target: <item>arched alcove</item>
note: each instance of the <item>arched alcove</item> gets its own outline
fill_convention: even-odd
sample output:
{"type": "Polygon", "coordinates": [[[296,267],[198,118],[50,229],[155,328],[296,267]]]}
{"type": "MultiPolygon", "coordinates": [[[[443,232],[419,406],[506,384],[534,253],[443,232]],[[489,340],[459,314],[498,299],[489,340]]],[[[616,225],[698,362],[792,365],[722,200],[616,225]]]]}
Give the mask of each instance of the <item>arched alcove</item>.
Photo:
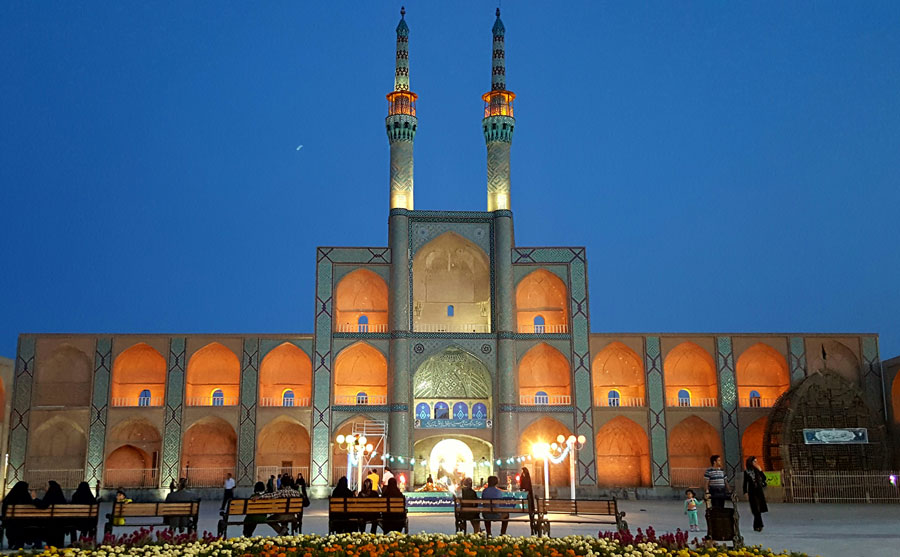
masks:
{"type": "Polygon", "coordinates": [[[486,253],[472,242],[453,232],[446,232],[420,248],[413,257],[413,325],[415,331],[432,332],[450,331],[461,332],[490,332],[491,306],[491,284],[490,261],[486,253]],[[448,306],[452,306],[452,311],[448,311],[448,306]]]}
{"type": "Polygon", "coordinates": [[[696,416],[688,416],[670,430],[668,443],[669,459],[671,482],[673,486],[686,487],[696,487],[700,485],[705,470],[710,464],[710,456],[716,454],[724,456],[721,437],[718,431],[707,422],[696,416]]]}
{"type": "Polygon", "coordinates": [[[137,447],[125,444],[119,447],[108,455],[105,462],[105,485],[112,487],[156,487],[158,483],[157,475],[158,455],[152,455],[137,447]]]}
{"type": "Polygon", "coordinates": [[[789,388],[790,382],[790,376],[786,359],[776,350],[765,343],[756,343],[743,352],[738,359],[736,365],[736,375],[739,403],[743,407],[771,407],[779,396],[789,388]]]}
{"type": "Polygon", "coordinates": [[[340,280],[335,289],[334,312],[334,330],[341,332],[387,332],[388,304],[388,290],[386,282],[378,275],[370,270],[361,268],[349,273],[340,280]]]}
{"type": "Polygon", "coordinates": [[[891,404],[894,424],[900,424],[900,372],[894,378],[892,382],[891,393],[891,404]]]}
{"type": "Polygon", "coordinates": [[[693,342],[683,342],[671,350],[667,355],[664,361],[664,380],[667,406],[706,406],[713,407],[717,405],[717,381],[714,360],[708,352],[693,342]],[[679,391],[686,391],[690,397],[679,396],[679,391]]]}
{"type": "Polygon", "coordinates": [[[831,371],[855,385],[860,385],[860,365],[859,360],[852,350],[841,342],[834,340],[825,340],[818,348],[809,350],[807,354],[808,370],[809,374],[817,372],[831,371]]]}
{"type": "Polygon", "coordinates": [[[212,342],[195,352],[189,359],[186,376],[186,402],[188,406],[233,406],[238,404],[240,387],[240,362],[234,352],[217,342],[212,342]],[[215,391],[221,391],[221,395],[214,396],[215,391]]]}
{"type": "MultiPolygon", "coordinates": [[[[522,433],[519,444],[519,453],[523,455],[533,455],[533,446],[537,443],[555,443],[557,438],[560,434],[567,437],[572,434],[571,430],[558,420],[548,417],[543,417],[529,425],[522,433]]],[[[550,485],[554,487],[569,486],[570,482],[569,475],[569,463],[568,458],[558,464],[549,463],[550,477],[550,485]]],[[[533,483],[543,485],[543,461],[532,458],[531,463],[533,467],[530,471],[533,483]]]]}
{"type": "Polygon", "coordinates": [[[563,333],[568,332],[568,295],[566,287],[562,280],[554,274],[544,269],[539,269],[530,273],[519,282],[516,289],[516,306],[518,329],[519,333],[563,333]]]}
{"type": "Polygon", "coordinates": [[[310,452],[310,439],[308,431],[296,420],[282,416],[269,423],[260,431],[257,442],[256,464],[259,470],[258,477],[263,481],[271,475],[288,472],[294,476],[302,472],[305,478],[309,478],[310,452]]]}
{"type": "Polygon", "coordinates": [[[546,343],[540,343],[528,350],[519,362],[518,369],[518,376],[520,404],[525,405],[545,404],[552,405],[571,405],[571,393],[570,388],[571,374],[569,361],[560,351],[546,343]],[[546,395],[546,402],[543,396],[535,398],[538,392],[546,395]]]}
{"type": "Polygon", "coordinates": [[[600,351],[593,360],[592,369],[592,379],[594,391],[594,403],[598,406],[643,406],[645,398],[645,377],[643,364],[639,355],[623,343],[614,340],[600,351]],[[617,398],[611,393],[616,392],[618,396],[617,402],[611,402],[617,398]]]}
{"type": "Polygon", "coordinates": [[[763,453],[763,440],[767,421],[767,417],[761,417],[750,424],[745,430],[742,436],[742,462],[752,456],[757,457],[761,466],[764,464],[763,453]]]}
{"type": "Polygon", "coordinates": [[[167,366],[165,359],[158,351],[145,343],[138,343],[125,350],[116,357],[113,365],[111,381],[111,406],[163,406],[165,398],[165,386],[167,366]]]}
{"type": "Polygon", "coordinates": [[[197,487],[217,487],[221,486],[227,473],[234,474],[237,451],[237,438],[234,428],[223,419],[207,415],[193,424],[183,433],[182,460],[182,476],[188,478],[190,485],[197,487]]]}
{"type": "Polygon", "coordinates": [[[74,407],[90,405],[93,371],[92,361],[84,352],[68,344],[64,344],[54,350],[46,360],[40,362],[35,372],[33,401],[35,406],[57,406],[74,407]]]}
{"type": "MultiPolygon", "coordinates": [[[[54,471],[70,471],[76,476],[78,471],[84,469],[87,445],[85,431],[83,427],[72,420],[61,416],[57,416],[50,419],[38,426],[30,436],[27,448],[28,456],[26,461],[28,470],[35,471],[49,470],[54,471]]],[[[45,480],[57,478],[45,478],[45,480]]]]}
{"type": "Polygon", "coordinates": [[[270,351],[263,359],[260,365],[259,386],[260,406],[309,406],[311,396],[311,361],[305,352],[290,342],[285,342],[270,351]]]}
{"type": "Polygon", "coordinates": [[[386,404],[387,389],[387,361],[382,353],[372,346],[364,342],[358,342],[342,350],[335,359],[334,368],[334,390],[335,404],[340,406],[365,404],[374,405],[381,405],[386,404]],[[366,396],[358,396],[363,392],[366,396]]]}
{"type": "Polygon", "coordinates": [[[598,483],[601,487],[637,487],[650,485],[650,465],[648,436],[636,422],[622,416],[618,416],[602,426],[596,435],[598,483]]]}

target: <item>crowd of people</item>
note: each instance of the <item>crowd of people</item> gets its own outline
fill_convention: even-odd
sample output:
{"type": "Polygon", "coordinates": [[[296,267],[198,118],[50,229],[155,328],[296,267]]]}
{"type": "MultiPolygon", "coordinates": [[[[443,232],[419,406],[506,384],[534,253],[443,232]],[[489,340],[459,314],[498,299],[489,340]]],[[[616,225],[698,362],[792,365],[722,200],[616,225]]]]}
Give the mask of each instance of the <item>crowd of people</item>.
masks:
{"type": "MultiPolygon", "coordinates": [[[[76,524],[70,529],[51,526],[26,518],[4,519],[3,524],[9,547],[14,548],[23,548],[28,546],[39,547],[46,545],[61,547],[65,544],[65,538],[67,534],[74,540],[91,535],[95,532],[97,524],[93,519],[88,519],[76,524]]],[[[17,482],[2,501],[2,514],[6,517],[8,507],[12,505],[31,505],[40,509],[46,509],[52,505],[73,504],[89,505],[98,503],[87,482],[81,482],[73,494],[71,500],[67,500],[60,485],[51,479],[47,484],[43,497],[39,498],[34,490],[29,488],[29,483],[22,481],[17,482]]]]}

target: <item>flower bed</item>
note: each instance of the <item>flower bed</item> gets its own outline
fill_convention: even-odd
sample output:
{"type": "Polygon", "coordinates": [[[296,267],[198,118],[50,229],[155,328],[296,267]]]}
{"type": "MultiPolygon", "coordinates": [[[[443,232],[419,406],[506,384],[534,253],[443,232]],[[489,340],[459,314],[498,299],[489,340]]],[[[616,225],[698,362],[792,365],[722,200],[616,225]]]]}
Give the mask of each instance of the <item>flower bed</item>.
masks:
{"type": "Polygon", "coordinates": [[[173,538],[169,535],[144,530],[144,535],[130,535],[117,538],[111,543],[95,548],[49,548],[41,552],[20,552],[13,555],[38,555],[50,557],[162,557],[186,555],[200,557],[431,557],[441,556],[464,557],[571,557],[582,556],[605,557],[715,557],[807,557],[800,553],[778,552],[758,547],[728,550],[723,547],[687,546],[685,542],[663,536],[658,540],[629,544],[603,537],[568,536],[561,538],[518,537],[502,536],[487,539],[481,535],[456,535],[434,534],[401,535],[345,534],[326,537],[315,535],[245,538],[219,540],[206,536],[200,539],[173,538]]]}

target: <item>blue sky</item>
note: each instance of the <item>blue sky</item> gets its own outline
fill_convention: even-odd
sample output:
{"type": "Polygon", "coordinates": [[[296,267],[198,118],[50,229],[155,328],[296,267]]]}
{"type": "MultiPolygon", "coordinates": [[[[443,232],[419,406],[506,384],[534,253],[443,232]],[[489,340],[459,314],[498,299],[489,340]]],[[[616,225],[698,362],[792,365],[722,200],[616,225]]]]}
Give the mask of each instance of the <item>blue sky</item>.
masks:
{"type": "MultiPolygon", "coordinates": [[[[19,332],[312,332],[315,248],[321,245],[387,245],[388,145],[382,125],[393,77],[394,33],[400,5],[386,2],[161,3],[9,2],[0,3],[0,182],[5,231],[0,242],[0,354],[12,357],[19,332]]],[[[508,87],[516,93],[517,128],[511,156],[517,244],[587,246],[594,332],[880,332],[883,357],[900,354],[900,172],[900,2],[575,2],[561,3],[506,1],[502,8],[507,32],[508,87]]],[[[485,150],[480,128],[481,94],[489,89],[493,2],[407,2],[412,89],[419,94],[415,186],[417,209],[485,210],[485,150]]]]}

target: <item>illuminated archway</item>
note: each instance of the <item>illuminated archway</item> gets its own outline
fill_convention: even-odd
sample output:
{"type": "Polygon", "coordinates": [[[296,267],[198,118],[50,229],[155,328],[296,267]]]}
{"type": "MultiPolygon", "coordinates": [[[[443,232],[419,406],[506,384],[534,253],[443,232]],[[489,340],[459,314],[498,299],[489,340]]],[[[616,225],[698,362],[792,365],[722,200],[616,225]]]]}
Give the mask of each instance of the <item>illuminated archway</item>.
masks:
{"type": "Polygon", "coordinates": [[[90,406],[93,371],[92,361],[84,352],[68,344],[64,344],[53,351],[47,360],[39,363],[35,371],[35,381],[34,406],[71,406],[90,406]]]}
{"type": "Polygon", "coordinates": [[[567,311],[568,295],[566,287],[562,280],[554,274],[544,269],[538,269],[529,274],[520,281],[516,289],[516,305],[518,329],[519,333],[564,333],[568,331],[568,315],[567,311]]]}
{"type": "Polygon", "coordinates": [[[263,359],[260,366],[260,405],[265,406],[308,406],[311,398],[311,361],[305,352],[291,343],[286,342],[271,350],[263,359]],[[286,397],[287,391],[292,394],[286,397]]]}
{"type": "Polygon", "coordinates": [[[602,487],[634,487],[650,485],[650,465],[648,436],[636,422],[622,416],[618,416],[601,427],[597,435],[597,460],[598,484],[602,487]]]}
{"type": "Polygon", "coordinates": [[[164,357],[156,350],[145,343],[138,343],[125,350],[116,357],[113,365],[111,387],[111,402],[113,406],[162,406],[164,402],[167,365],[164,357]],[[144,390],[149,392],[145,397],[144,390]]]}
{"type": "Polygon", "coordinates": [[[194,353],[188,363],[186,378],[186,402],[188,406],[232,406],[238,404],[240,375],[240,362],[233,352],[218,342],[212,342],[194,353]],[[213,397],[216,391],[221,391],[221,403],[213,397]]]}
{"type": "Polygon", "coordinates": [[[335,288],[334,316],[333,320],[335,331],[346,332],[387,332],[388,304],[388,290],[386,282],[375,273],[367,269],[357,269],[342,278],[335,288]]]}
{"type": "Polygon", "coordinates": [[[680,406],[678,392],[684,389],[690,393],[690,406],[717,406],[717,381],[714,361],[711,355],[705,350],[693,342],[683,342],[669,352],[664,361],[664,381],[668,406],[680,406]]]}
{"type": "Polygon", "coordinates": [[[26,461],[28,470],[44,470],[75,471],[84,469],[87,445],[85,431],[82,426],[67,418],[57,416],[50,419],[38,426],[31,435],[27,447],[28,456],[26,461]]]}
{"type": "Polygon", "coordinates": [[[358,342],[342,350],[336,357],[334,367],[334,396],[336,405],[358,405],[362,404],[377,405],[386,404],[387,386],[387,361],[382,353],[372,346],[363,342],[358,342]],[[358,397],[358,393],[365,393],[366,397],[358,397]]]}
{"type": "Polygon", "coordinates": [[[106,463],[105,479],[106,485],[120,487],[154,487],[158,485],[156,463],[153,456],[141,449],[131,445],[122,445],[107,456],[106,463]]]}
{"type": "Polygon", "coordinates": [[[742,461],[751,456],[757,457],[761,466],[763,465],[763,445],[765,430],[767,423],[767,417],[761,417],[753,422],[746,429],[742,437],[742,461]]]}
{"type": "Polygon", "coordinates": [[[594,403],[598,406],[614,406],[611,400],[615,398],[610,392],[618,392],[618,406],[643,406],[645,398],[645,381],[643,364],[638,354],[621,342],[616,341],[609,344],[601,350],[593,360],[592,369],[592,379],[594,390],[594,403]]]}
{"type": "Polygon", "coordinates": [[[237,437],[234,429],[227,421],[216,417],[208,416],[196,422],[187,429],[183,436],[182,463],[182,476],[187,478],[191,485],[198,487],[204,486],[215,487],[221,486],[227,472],[234,474],[237,450],[237,437]]]}
{"type": "Polygon", "coordinates": [[[545,404],[558,405],[566,405],[571,404],[570,388],[571,375],[569,362],[560,351],[546,343],[541,343],[529,349],[519,362],[518,373],[520,404],[535,405],[535,395],[539,392],[546,393],[548,399],[545,404]]]}
{"type": "Polygon", "coordinates": [[[670,431],[668,443],[671,482],[673,486],[699,486],[702,479],[703,473],[710,463],[709,458],[715,453],[724,456],[720,435],[713,426],[697,416],[689,416],[680,422],[670,431]]]}
{"type": "Polygon", "coordinates": [[[762,343],[756,343],[741,354],[736,363],[736,376],[738,391],[739,405],[745,407],[771,407],[779,396],[789,388],[790,378],[787,362],[779,352],[770,346],[762,343]]]}
{"type": "Polygon", "coordinates": [[[257,467],[266,469],[259,476],[262,481],[270,475],[276,475],[280,472],[288,472],[295,476],[299,472],[303,473],[305,478],[309,478],[310,450],[310,438],[308,432],[298,421],[282,416],[267,424],[260,432],[258,437],[256,463],[257,467]]]}
{"type": "Polygon", "coordinates": [[[446,232],[419,249],[413,259],[413,298],[414,330],[429,332],[451,331],[464,332],[490,332],[491,306],[491,284],[490,261],[486,253],[472,242],[453,232],[446,232]]]}
{"type": "MultiPolygon", "coordinates": [[[[519,453],[523,455],[533,455],[533,446],[537,443],[555,443],[559,434],[567,437],[572,434],[571,430],[559,421],[549,417],[543,417],[528,426],[520,436],[519,453]]],[[[569,463],[568,458],[557,465],[550,462],[550,485],[554,487],[569,486],[569,463]]],[[[530,471],[534,483],[543,484],[543,461],[532,458],[531,463],[533,467],[530,471]]]]}
{"type": "Polygon", "coordinates": [[[841,342],[834,340],[825,340],[817,350],[816,348],[807,353],[808,367],[809,373],[827,370],[831,371],[849,381],[854,385],[860,386],[860,363],[853,351],[841,342]],[[827,359],[823,359],[822,350],[823,348],[827,359]]]}

